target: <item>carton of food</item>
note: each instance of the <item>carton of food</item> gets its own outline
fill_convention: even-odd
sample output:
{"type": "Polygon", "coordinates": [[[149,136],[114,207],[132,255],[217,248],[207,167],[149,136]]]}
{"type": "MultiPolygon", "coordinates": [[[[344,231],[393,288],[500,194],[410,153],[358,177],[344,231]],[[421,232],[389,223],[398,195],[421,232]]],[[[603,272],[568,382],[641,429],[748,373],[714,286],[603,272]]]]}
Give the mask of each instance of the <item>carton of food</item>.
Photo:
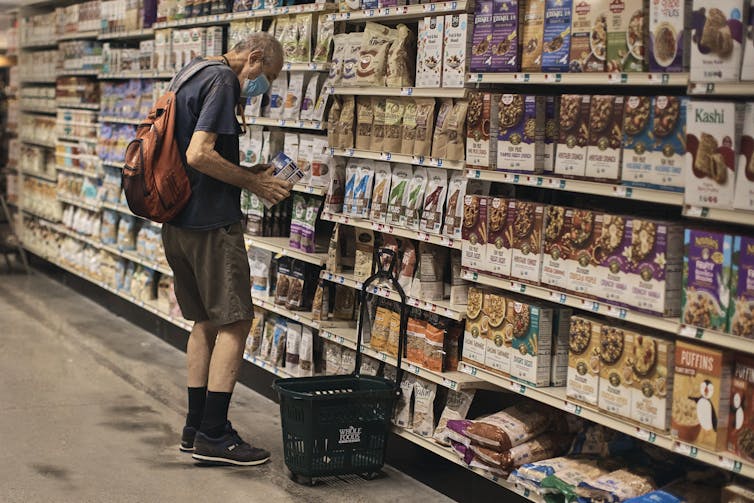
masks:
{"type": "Polygon", "coordinates": [[[686,229],[684,239],[685,252],[683,269],[682,302],[682,314],[681,321],[686,324],[713,330],[726,331],[730,296],[730,286],[733,236],[704,230],[686,229]]]}
{"type": "Polygon", "coordinates": [[[636,334],[633,345],[628,349],[633,371],[631,386],[632,407],[631,418],[641,424],[666,432],[670,427],[671,411],[672,403],[671,399],[673,387],[674,342],[661,338],[642,334],[636,334]]]}
{"type": "Polygon", "coordinates": [[[694,0],[691,24],[691,40],[690,81],[695,82],[715,82],[738,81],[740,76],[742,57],[744,28],[742,24],[742,14],[745,6],[743,0],[721,0],[712,4],[704,0],[694,0]]]}
{"type": "Polygon", "coordinates": [[[487,316],[489,329],[485,337],[485,367],[502,375],[509,375],[511,370],[511,358],[512,326],[509,315],[512,309],[513,301],[498,293],[487,292],[484,299],[484,311],[487,316]]]}
{"type": "Polygon", "coordinates": [[[545,13],[543,47],[541,71],[546,72],[567,72],[569,67],[569,58],[571,42],[571,30],[572,0],[546,0],[545,7],[545,13]]]}
{"type": "Polygon", "coordinates": [[[609,12],[609,0],[573,0],[572,17],[572,26],[570,56],[570,72],[605,72],[605,62],[607,54],[607,16],[609,12]]]}
{"type": "Polygon", "coordinates": [[[544,155],[545,98],[541,96],[514,94],[497,95],[497,156],[496,170],[525,173],[541,173],[543,169],[544,155]]]}
{"type": "Polygon", "coordinates": [[[469,52],[467,31],[468,27],[468,14],[450,14],[445,16],[444,50],[444,57],[442,67],[442,87],[464,87],[466,76],[466,56],[469,52]]]}
{"type": "Polygon", "coordinates": [[[646,13],[646,0],[610,0],[609,11],[607,18],[607,54],[606,71],[623,73],[630,72],[639,72],[646,71],[646,55],[645,46],[647,26],[646,13]]]}
{"type": "Polygon", "coordinates": [[[630,351],[635,342],[637,334],[620,326],[603,324],[600,329],[600,378],[598,400],[598,407],[607,412],[627,418],[631,418],[632,406],[631,385],[633,381],[633,370],[631,364],[630,351]]]}
{"type": "Polygon", "coordinates": [[[541,272],[544,214],[545,205],[528,201],[516,200],[516,207],[512,227],[512,238],[511,277],[532,284],[540,283],[541,272]]]}
{"type": "Polygon", "coordinates": [[[545,126],[544,141],[543,164],[543,173],[553,173],[555,164],[555,148],[559,135],[559,126],[558,101],[556,97],[552,96],[545,96],[545,126]]]}
{"type": "Polygon", "coordinates": [[[567,380],[569,357],[569,331],[573,310],[569,308],[556,309],[556,322],[554,323],[555,329],[553,336],[550,385],[554,387],[561,387],[566,386],[567,380]]]}
{"type": "Polygon", "coordinates": [[[630,295],[630,267],[627,252],[631,245],[631,228],[627,223],[631,221],[631,217],[605,213],[602,217],[601,229],[596,239],[596,258],[599,262],[597,273],[599,280],[598,288],[600,297],[613,305],[628,305],[630,295]]]}
{"type": "Polygon", "coordinates": [[[731,375],[732,371],[730,353],[726,354],[723,350],[680,341],[676,343],[674,373],[671,434],[682,442],[696,445],[711,450],[724,450],[727,444],[730,403],[731,375]]]}
{"type": "Polygon", "coordinates": [[[489,235],[487,245],[487,270],[495,276],[504,277],[509,277],[511,273],[513,228],[516,205],[515,200],[498,197],[491,197],[488,209],[489,235]]]}
{"type": "Polygon", "coordinates": [[[651,187],[654,179],[654,170],[652,160],[652,154],[654,142],[653,129],[653,112],[652,99],[648,96],[627,96],[624,101],[623,128],[623,152],[621,173],[623,182],[627,185],[651,187]]]}
{"type": "Polygon", "coordinates": [[[745,337],[750,339],[754,338],[754,238],[747,236],[735,236],[733,250],[733,261],[731,281],[731,300],[729,308],[729,332],[733,335],[745,337]]]}
{"type": "Polygon", "coordinates": [[[486,355],[486,339],[489,328],[489,320],[483,311],[485,292],[478,287],[472,286],[468,290],[467,316],[465,326],[462,354],[462,360],[478,366],[484,367],[486,355]]]}
{"type": "Polygon", "coordinates": [[[685,27],[690,25],[692,9],[692,0],[654,0],[649,3],[649,21],[648,34],[649,46],[648,51],[650,72],[678,72],[687,71],[689,64],[689,53],[686,41],[688,36],[685,27]]]}
{"type": "Polygon", "coordinates": [[[545,0],[527,0],[523,5],[521,39],[521,70],[527,72],[539,72],[542,68],[543,40],[544,36],[545,8],[545,0]]]}
{"type": "Polygon", "coordinates": [[[519,5],[517,1],[511,0],[494,0],[493,4],[491,42],[491,62],[489,71],[496,72],[514,72],[520,70],[520,61],[518,57],[518,43],[519,5]]]}
{"type": "Polygon", "coordinates": [[[743,458],[749,462],[754,461],[754,360],[747,358],[737,358],[735,364],[730,395],[731,412],[729,417],[727,447],[728,451],[743,458]]]}
{"type": "Polygon", "coordinates": [[[512,301],[508,314],[508,319],[512,326],[511,377],[535,387],[542,387],[549,386],[551,369],[553,327],[555,310],[523,302],[512,301]]]}
{"type": "Polygon", "coordinates": [[[469,92],[466,135],[466,163],[469,168],[482,169],[490,169],[494,162],[496,156],[497,142],[497,95],[483,92],[469,92]]]}
{"type": "Polygon", "coordinates": [[[686,127],[688,99],[684,97],[670,96],[656,96],[653,100],[653,112],[652,116],[654,147],[649,155],[652,167],[651,174],[648,187],[677,192],[683,192],[685,181],[683,177],[686,148],[686,127]]]}
{"type": "Polygon", "coordinates": [[[569,289],[568,278],[567,260],[570,255],[570,243],[567,237],[571,232],[571,219],[574,210],[563,206],[548,205],[545,209],[544,224],[544,237],[541,282],[551,288],[558,290],[565,291],[569,289]]]}
{"type": "Polygon", "coordinates": [[[469,67],[471,72],[487,72],[491,71],[491,65],[492,51],[491,51],[493,32],[493,0],[480,0],[475,3],[475,12],[473,22],[471,56],[469,67]]]}
{"type": "Polygon", "coordinates": [[[424,27],[426,34],[426,39],[423,46],[424,50],[422,64],[424,80],[423,81],[423,87],[441,87],[442,79],[443,53],[444,31],[444,16],[425,18],[424,27]]]}
{"type": "Polygon", "coordinates": [[[581,209],[568,209],[566,213],[566,219],[570,221],[570,232],[566,237],[569,248],[569,252],[566,259],[567,281],[567,288],[571,291],[585,297],[594,298],[600,298],[605,297],[599,289],[599,256],[596,252],[597,240],[602,233],[603,213],[581,209]]]}
{"type": "Polygon", "coordinates": [[[624,100],[624,96],[594,95],[591,99],[589,126],[590,141],[587,150],[585,177],[606,181],[616,181],[620,179],[621,175],[622,133],[624,100]]]}
{"type": "Polygon", "coordinates": [[[585,176],[587,147],[589,139],[589,129],[588,131],[591,96],[567,94],[561,96],[559,110],[560,115],[559,130],[559,137],[556,152],[554,173],[568,177],[581,177],[585,176]]]}
{"type": "Polygon", "coordinates": [[[684,200],[686,204],[694,206],[732,208],[735,188],[735,156],[739,143],[743,119],[744,105],[740,103],[690,100],[687,116],[686,153],[684,175],[685,181],[684,200]]]}
{"type": "Polygon", "coordinates": [[[750,102],[745,105],[744,120],[744,124],[740,144],[738,159],[733,207],[737,209],[741,209],[750,211],[754,211],[754,103],[750,102]]]}
{"type": "Polygon", "coordinates": [[[485,270],[487,263],[486,257],[488,222],[488,210],[489,198],[485,196],[467,194],[464,198],[464,202],[462,228],[462,266],[481,271],[485,270]]]}
{"type": "Polygon", "coordinates": [[[569,331],[569,352],[566,396],[590,404],[597,405],[600,381],[599,377],[600,373],[600,334],[601,324],[598,320],[577,316],[572,316],[569,331]]]}

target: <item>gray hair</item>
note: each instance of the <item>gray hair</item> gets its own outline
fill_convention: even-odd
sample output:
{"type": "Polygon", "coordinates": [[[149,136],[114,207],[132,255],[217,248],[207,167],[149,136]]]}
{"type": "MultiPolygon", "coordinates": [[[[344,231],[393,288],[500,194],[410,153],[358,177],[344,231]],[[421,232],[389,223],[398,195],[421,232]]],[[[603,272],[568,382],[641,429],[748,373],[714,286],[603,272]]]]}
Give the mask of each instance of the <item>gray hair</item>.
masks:
{"type": "Polygon", "coordinates": [[[232,52],[244,52],[256,50],[261,50],[263,54],[263,64],[268,65],[276,62],[283,63],[284,59],[282,45],[274,36],[266,32],[255,32],[233,46],[232,52]]]}

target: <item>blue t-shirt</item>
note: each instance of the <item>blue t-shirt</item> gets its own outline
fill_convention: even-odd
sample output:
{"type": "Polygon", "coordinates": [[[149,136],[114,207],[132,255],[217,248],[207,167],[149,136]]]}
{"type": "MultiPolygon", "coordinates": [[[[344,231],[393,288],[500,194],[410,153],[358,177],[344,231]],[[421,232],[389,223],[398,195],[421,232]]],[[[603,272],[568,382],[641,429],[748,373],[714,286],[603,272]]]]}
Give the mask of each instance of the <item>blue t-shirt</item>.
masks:
{"type": "MultiPolygon", "coordinates": [[[[223,158],[235,164],[239,164],[239,144],[238,135],[241,129],[236,116],[236,110],[240,94],[240,85],[236,75],[226,64],[210,66],[202,69],[188,80],[178,91],[176,101],[176,127],[175,136],[191,184],[192,194],[187,205],[169,224],[182,228],[196,230],[212,230],[241,221],[240,199],[241,189],[204,174],[188,166],[185,155],[194,131],[204,131],[217,134],[215,149],[223,158]]],[[[201,61],[202,58],[196,58],[180,72],[201,61]]]]}

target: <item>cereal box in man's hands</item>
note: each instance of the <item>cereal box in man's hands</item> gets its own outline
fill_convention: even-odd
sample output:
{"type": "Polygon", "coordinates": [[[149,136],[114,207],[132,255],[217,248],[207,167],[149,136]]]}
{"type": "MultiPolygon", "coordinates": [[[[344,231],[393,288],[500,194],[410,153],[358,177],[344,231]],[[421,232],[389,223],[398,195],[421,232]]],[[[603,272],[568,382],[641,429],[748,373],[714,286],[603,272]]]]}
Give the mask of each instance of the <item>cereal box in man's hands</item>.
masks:
{"type": "Polygon", "coordinates": [[[555,166],[554,173],[569,177],[583,177],[585,173],[587,149],[589,138],[589,131],[588,126],[589,120],[591,96],[568,94],[561,96],[559,111],[560,115],[558,144],[556,149],[555,166]]]}
{"type": "Polygon", "coordinates": [[[572,316],[569,332],[569,360],[566,392],[567,396],[590,404],[597,405],[598,401],[600,366],[600,337],[601,323],[594,319],[577,316],[572,316]]]}
{"type": "Polygon", "coordinates": [[[729,310],[729,332],[733,335],[754,339],[754,238],[747,236],[735,236],[733,250],[733,261],[731,281],[731,298],[729,310]]]}
{"type": "Polygon", "coordinates": [[[605,63],[607,52],[607,16],[609,12],[609,0],[573,0],[572,17],[572,26],[570,56],[570,72],[605,72],[605,63]]]}
{"type": "Polygon", "coordinates": [[[690,78],[691,82],[715,82],[738,81],[740,76],[741,67],[744,30],[742,19],[745,6],[743,0],[720,0],[711,4],[705,0],[694,0],[691,24],[691,47],[690,78]]]}
{"type": "Polygon", "coordinates": [[[470,68],[470,72],[489,72],[491,67],[492,52],[493,26],[492,20],[493,16],[493,0],[481,0],[476,2],[473,23],[472,42],[470,68]]]}
{"type": "Polygon", "coordinates": [[[493,0],[492,29],[491,61],[488,72],[514,72],[520,70],[518,54],[518,45],[519,3],[514,0],[493,0]]]}
{"type": "Polygon", "coordinates": [[[631,418],[632,406],[631,385],[634,377],[632,365],[631,352],[635,342],[637,334],[620,326],[602,324],[600,331],[600,378],[598,404],[600,409],[627,418],[631,418]]]}
{"type": "Polygon", "coordinates": [[[684,342],[677,342],[675,354],[672,417],[672,434],[681,441],[712,450],[724,450],[727,444],[728,420],[730,411],[731,365],[730,353],[726,354],[723,350],[684,342]]]}
{"type": "Polygon", "coordinates": [[[539,284],[541,275],[542,249],[543,240],[542,236],[544,220],[544,204],[517,200],[515,213],[512,225],[512,246],[511,277],[515,278],[528,283],[539,284]]]}
{"type": "Polygon", "coordinates": [[[685,251],[683,273],[682,304],[682,323],[708,329],[726,331],[730,293],[730,285],[733,239],[732,236],[704,230],[686,229],[684,241],[685,251]]]}
{"type": "MultiPolygon", "coordinates": [[[[738,159],[734,199],[733,208],[754,211],[754,102],[750,102],[746,104],[744,115],[744,124],[740,144],[738,159]]],[[[750,51],[754,52],[754,48],[750,51]]]]}
{"type": "Polygon", "coordinates": [[[585,177],[608,181],[615,181],[620,179],[621,156],[622,152],[622,133],[624,100],[623,96],[596,95],[591,98],[589,125],[589,131],[590,139],[587,154],[585,177]]]}
{"type": "Polygon", "coordinates": [[[640,423],[666,432],[670,426],[674,372],[673,373],[674,357],[674,343],[666,339],[642,334],[637,334],[634,339],[634,345],[628,349],[633,372],[631,386],[632,407],[631,418],[640,423]]]}
{"type": "Polygon", "coordinates": [[[516,205],[515,200],[498,197],[491,197],[488,209],[489,216],[488,220],[489,224],[487,248],[487,271],[496,276],[509,277],[511,272],[512,250],[512,229],[515,216],[516,205]]]}
{"type": "Polygon", "coordinates": [[[563,206],[545,206],[544,230],[544,237],[541,282],[551,288],[564,291],[569,289],[568,279],[567,260],[570,254],[570,242],[567,238],[571,232],[571,218],[574,210],[563,206]]]}
{"type": "Polygon", "coordinates": [[[567,72],[569,65],[569,57],[571,42],[571,30],[572,0],[546,0],[545,10],[544,33],[542,60],[542,72],[567,72]]]}
{"type": "Polygon", "coordinates": [[[488,222],[488,211],[489,197],[485,196],[467,194],[464,198],[462,229],[462,262],[463,266],[482,271],[485,270],[487,263],[486,257],[488,222]]]}
{"type": "Polygon", "coordinates": [[[497,170],[526,173],[542,173],[544,156],[545,97],[519,94],[504,94],[498,95],[497,110],[497,170]]]}
{"type": "Polygon", "coordinates": [[[489,330],[489,320],[483,311],[485,296],[485,291],[475,286],[468,288],[467,316],[465,326],[462,355],[463,361],[484,367],[485,362],[486,352],[486,337],[489,330]]]}

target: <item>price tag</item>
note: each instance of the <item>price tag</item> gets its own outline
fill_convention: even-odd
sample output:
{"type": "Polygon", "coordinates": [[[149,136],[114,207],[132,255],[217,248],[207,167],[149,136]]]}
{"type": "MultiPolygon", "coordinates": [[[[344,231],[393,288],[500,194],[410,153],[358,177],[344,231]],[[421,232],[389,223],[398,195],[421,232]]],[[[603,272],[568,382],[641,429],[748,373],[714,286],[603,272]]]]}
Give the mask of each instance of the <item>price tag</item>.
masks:
{"type": "Polygon", "coordinates": [[[416,164],[421,165],[423,165],[425,162],[425,156],[414,156],[413,162],[416,164]]]}
{"type": "Polygon", "coordinates": [[[520,176],[518,175],[513,175],[513,183],[515,184],[519,184],[520,182],[520,176]]]}
{"type": "Polygon", "coordinates": [[[400,94],[402,96],[412,96],[413,94],[413,88],[411,87],[403,87],[402,89],[401,87],[400,94]]]}
{"type": "Polygon", "coordinates": [[[476,76],[476,81],[477,83],[481,83],[482,82],[484,78],[484,74],[482,73],[477,73],[476,76]]]}
{"type": "Polygon", "coordinates": [[[415,373],[413,374],[419,375],[421,370],[420,367],[417,366],[412,364],[409,364],[408,368],[410,372],[415,373]]]}
{"type": "Polygon", "coordinates": [[[296,321],[300,321],[301,319],[300,315],[296,314],[293,314],[292,318],[296,321]]]}
{"type": "Polygon", "coordinates": [[[350,148],[346,150],[346,155],[350,157],[354,157],[355,153],[355,150],[352,148],[350,148]]]}
{"type": "Polygon", "coordinates": [[[370,9],[367,13],[367,17],[374,17],[375,13],[375,11],[374,9],[370,9]]]}
{"type": "Polygon", "coordinates": [[[280,120],[279,124],[282,128],[283,127],[286,125],[286,120],[280,120]]]}
{"type": "Polygon", "coordinates": [[[458,6],[458,3],[456,1],[452,1],[450,5],[450,10],[457,10],[458,6]]]}
{"type": "Polygon", "coordinates": [[[739,461],[727,457],[719,456],[719,466],[725,470],[732,471],[736,473],[740,473],[742,468],[742,463],[739,461]]]}
{"type": "Polygon", "coordinates": [[[329,149],[330,151],[330,155],[331,157],[335,156],[335,148],[330,147],[329,149]]]}
{"type": "Polygon", "coordinates": [[[686,208],[685,215],[691,217],[702,217],[704,212],[702,207],[692,206],[687,206],[686,208]]]}
{"type": "Polygon", "coordinates": [[[443,378],[442,381],[442,385],[454,391],[457,387],[457,383],[447,378],[443,378]]]}
{"type": "Polygon", "coordinates": [[[381,361],[385,362],[387,359],[387,354],[383,353],[380,353],[380,357],[381,361]]]}
{"type": "Polygon", "coordinates": [[[339,284],[343,285],[345,281],[345,278],[342,276],[338,277],[338,280],[337,280],[339,284]]]}
{"type": "Polygon", "coordinates": [[[647,430],[642,428],[636,427],[636,436],[640,439],[651,443],[655,443],[657,437],[656,433],[647,430]]]}
{"type": "Polygon", "coordinates": [[[715,84],[713,83],[707,83],[705,88],[705,92],[708,94],[711,94],[715,92],[715,84]]]}
{"type": "Polygon", "coordinates": [[[359,290],[363,289],[363,283],[358,281],[355,284],[355,288],[359,290]]]}
{"type": "Polygon", "coordinates": [[[420,301],[414,298],[410,297],[407,300],[407,302],[410,306],[415,307],[420,307],[421,303],[420,301]]]}
{"type": "Polygon", "coordinates": [[[337,341],[339,344],[343,345],[345,342],[345,338],[342,336],[338,336],[337,341]]]}
{"type": "Polygon", "coordinates": [[[391,11],[391,9],[389,8],[384,8],[382,13],[386,16],[390,15],[391,11]]]}
{"type": "Polygon", "coordinates": [[[392,158],[392,153],[390,152],[381,152],[381,159],[386,161],[390,161],[392,158]]]}
{"type": "Polygon", "coordinates": [[[696,447],[680,442],[675,442],[674,449],[675,452],[694,458],[696,458],[698,454],[698,450],[696,447]]]}
{"type": "Polygon", "coordinates": [[[582,410],[583,410],[581,406],[570,402],[566,402],[565,405],[565,410],[570,413],[573,414],[577,415],[581,415],[582,410]]]}
{"type": "Polygon", "coordinates": [[[597,302],[592,302],[591,305],[591,311],[594,312],[599,312],[600,308],[600,304],[597,302]]]}
{"type": "Polygon", "coordinates": [[[521,394],[525,394],[527,388],[523,385],[513,381],[510,381],[509,386],[511,390],[517,393],[521,394]]]}
{"type": "Polygon", "coordinates": [[[424,232],[418,232],[417,234],[417,238],[420,240],[427,242],[431,241],[431,237],[428,233],[424,232]]]}
{"type": "Polygon", "coordinates": [[[526,291],[526,285],[524,284],[518,284],[518,291],[521,293],[525,293],[526,291]]]}
{"type": "Polygon", "coordinates": [[[284,70],[289,71],[291,70],[291,64],[290,62],[286,62],[284,65],[284,70]]]}

